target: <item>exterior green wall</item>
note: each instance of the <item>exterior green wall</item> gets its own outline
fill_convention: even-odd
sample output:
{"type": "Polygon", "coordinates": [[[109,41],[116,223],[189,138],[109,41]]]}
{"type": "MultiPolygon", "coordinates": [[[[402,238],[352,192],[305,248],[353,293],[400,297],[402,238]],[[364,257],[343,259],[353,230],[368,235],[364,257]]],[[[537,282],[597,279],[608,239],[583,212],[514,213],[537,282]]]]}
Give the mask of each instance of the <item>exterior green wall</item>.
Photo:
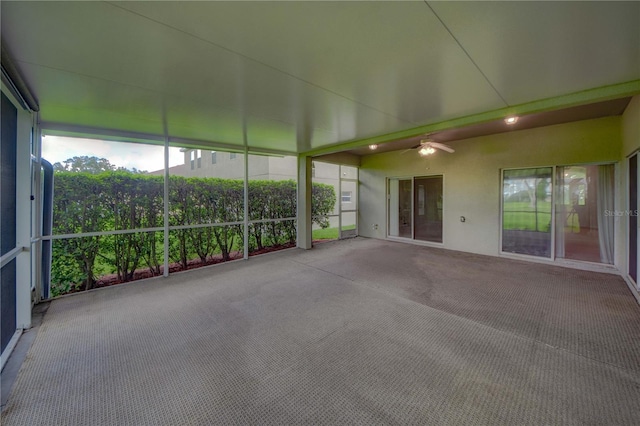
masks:
{"type": "MultiPolygon", "coordinates": [[[[608,117],[534,129],[518,131],[457,141],[449,144],[457,151],[453,154],[439,151],[429,159],[420,158],[416,151],[374,154],[362,158],[360,173],[360,235],[377,238],[386,238],[386,177],[444,175],[444,248],[489,255],[498,255],[500,248],[500,196],[501,192],[500,169],[590,163],[618,163],[621,159],[622,146],[621,117],[608,117]],[[460,222],[460,216],[465,216],[466,222],[460,222]]],[[[619,255],[621,246],[616,248],[619,255]]]]}

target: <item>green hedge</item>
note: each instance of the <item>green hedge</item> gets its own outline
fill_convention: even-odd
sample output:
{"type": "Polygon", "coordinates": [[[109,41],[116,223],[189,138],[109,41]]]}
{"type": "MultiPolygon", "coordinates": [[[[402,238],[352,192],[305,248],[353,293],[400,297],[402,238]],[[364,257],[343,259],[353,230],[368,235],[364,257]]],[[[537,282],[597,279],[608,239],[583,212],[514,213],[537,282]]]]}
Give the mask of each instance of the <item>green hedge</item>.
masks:
{"type": "MultiPolygon", "coordinates": [[[[57,171],[54,176],[54,234],[65,234],[162,227],[164,214],[163,197],[164,190],[163,177],[120,171],[97,173],[57,171]]],[[[116,274],[119,281],[134,280],[134,273],[141,268],[147,268],[152,275],[160,275],[163,261],[163,232],[141,232],[137,233],[53,240],[52,291],[53,296],[67,292],[94,288],[98,277],[107,274],[116,274]]],[[[244,186],[241,180],[171,176],[169,182],[169,225],[177,226],[231,222],[242,222],[244,218],[244,186]]],[[[185,269],[195,258],[204,264],[214,255],[220,255],[224,261],[230,259],[233,252],[243,250],[244,226],[238,225],[171,230],[169,241],[170,261],[185,269]]],[[[276,219],[296,216],[296,182],[292,180],[278,181],[253,180],[248,182],[250,220],[276,219]]],[[[249,252],[296,241],[296,221],[253,223],[249,227],[249,252]]],[[[336,195],[332,185],[313,183],[312,212],[314,222],[322,227],[329,226],[325,215],[331,214],[336,202],[336,195]]]]}

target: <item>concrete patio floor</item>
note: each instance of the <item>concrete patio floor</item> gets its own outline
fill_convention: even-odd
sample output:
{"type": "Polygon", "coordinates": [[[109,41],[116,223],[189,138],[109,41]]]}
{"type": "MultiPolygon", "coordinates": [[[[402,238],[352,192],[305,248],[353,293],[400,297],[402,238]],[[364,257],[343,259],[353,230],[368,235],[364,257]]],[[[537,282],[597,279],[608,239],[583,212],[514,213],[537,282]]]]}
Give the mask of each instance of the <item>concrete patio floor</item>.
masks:
{"type": "Polygon", "coordinates": [[[640,308],[619,276],[377,240],[358,238],[316,245],[312,251],[290,250],[235,262],[61,298],[51,303],[20,371],[2,417],[2,425],[120,425],[301,424],[531,424],[640,424],[640,308]]]}

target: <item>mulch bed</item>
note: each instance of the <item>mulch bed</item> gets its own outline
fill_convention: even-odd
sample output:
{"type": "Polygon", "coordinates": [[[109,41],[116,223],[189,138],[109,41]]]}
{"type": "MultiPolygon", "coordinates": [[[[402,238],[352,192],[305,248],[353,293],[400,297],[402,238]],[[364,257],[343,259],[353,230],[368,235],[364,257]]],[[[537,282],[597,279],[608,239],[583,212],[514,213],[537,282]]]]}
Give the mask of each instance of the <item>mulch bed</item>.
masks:
{"type": "MultiPolygon", "coordinates": [[[[152,277],[162,275],[165,269],[161,266],[159,274],[152,271],[148,268],[140,268],[135,271],[132,280],[126,281],[118,279],[117,274],[111,274],[100,277],[95,283],[94,288],[101,288],[152,277]]],[[[209,257],[204,263],[199,259],[189,260],[185,270],[180,263],[169,263],[169,270],[170,273],[194,269],[224,262],[222,254],[209,257]]],[[[295,243],[286,244],[267,247],[260,250],[256,250],[250,253],[249,256],[254,256],[295,247],[295,243]]],[[[229,260],[235,260],[243,258],[243,252],[231,252],[229,260]]],[[[80,289],[70,292],[83,291],[83,286],[80,289]]]]}

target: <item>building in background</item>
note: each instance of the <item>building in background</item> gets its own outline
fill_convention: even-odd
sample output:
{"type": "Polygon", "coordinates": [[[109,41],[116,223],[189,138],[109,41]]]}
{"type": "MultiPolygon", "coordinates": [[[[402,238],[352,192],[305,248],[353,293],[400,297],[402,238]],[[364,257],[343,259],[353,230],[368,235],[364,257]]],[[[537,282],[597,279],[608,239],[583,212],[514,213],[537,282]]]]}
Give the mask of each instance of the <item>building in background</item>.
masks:
{"type": "MultiPolygon", "coordinates": [[[[214,177],[228,179],[243,179],[244,173],[244,162],[242,153],[203,150],[199,149],[183,149],[184,159],[183,164],[169,168],[169,174],[187,177],[214,177]]],[[[314,183],[333,185],[336,196],[341,205],[336,204],[333,214],[329,219],[331,229],[340,227],[340,208],[344,211],[355,210],[357,203],[357,182],[357,168],[349,167],[341,166],[324,162],[314,161],[312,165],[312,178],[314,183]],[[341,183],[341,172],[343,179],[341,183]]],[[[249,180],[297,180],[297,158],[293,156],[275,156],[250,154],[249,159],[248,176],[249,180]]],[[[356,221],[356,215],[342,214],[342,227],[355,227],[356,221]]],[[[163,170],[158,170],[150,173],[157,176],[163,174],[163,170]]]]}

